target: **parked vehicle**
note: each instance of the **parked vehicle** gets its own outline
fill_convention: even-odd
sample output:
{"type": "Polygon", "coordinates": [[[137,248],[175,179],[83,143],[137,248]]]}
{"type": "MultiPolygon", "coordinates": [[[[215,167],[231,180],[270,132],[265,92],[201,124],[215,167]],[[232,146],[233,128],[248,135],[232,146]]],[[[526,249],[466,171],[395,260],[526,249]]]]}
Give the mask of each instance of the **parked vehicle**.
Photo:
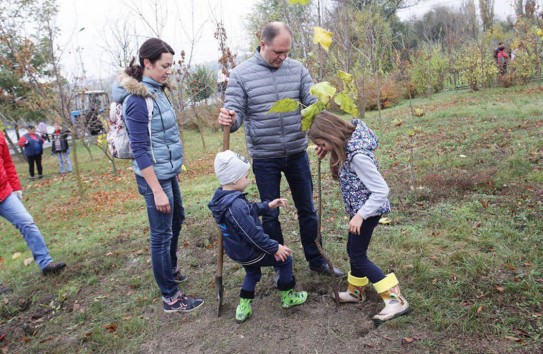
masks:
{"type": "Polygon", "coordinates": [[[74,103],[75,103],[75,110],[71,112],[72,123],[80,128],[83,132],[87,132],[91,135],[97,135],[106,131],[98,115],[104,112],[104,110],[109,106],[109,98],[106,92],[102,90],[93,90],[91,91],[82,91],[78,93],[74,103]]]}

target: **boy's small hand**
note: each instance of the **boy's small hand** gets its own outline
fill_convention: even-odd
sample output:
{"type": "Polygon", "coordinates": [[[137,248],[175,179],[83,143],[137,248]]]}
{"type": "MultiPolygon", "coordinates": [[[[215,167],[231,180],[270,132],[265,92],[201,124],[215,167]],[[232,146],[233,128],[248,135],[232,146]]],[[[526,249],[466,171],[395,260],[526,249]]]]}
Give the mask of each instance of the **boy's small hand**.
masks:
{"type": "Polygon", "coordinates": [[[282,261],[284,262],[287,258],[289,256],[292,254],[292,250],[286,246],[279,244],[279,247],[277,251],[274,255],[274,258],[278,261],[282,261]]]}
{"type": "Polygon", "coordinates": [[[279,207],[286,207],[287,203],[287,200],[284,198],[278,198],[270,202],[269,203],[269,208],[272,209],[279,207]]]}

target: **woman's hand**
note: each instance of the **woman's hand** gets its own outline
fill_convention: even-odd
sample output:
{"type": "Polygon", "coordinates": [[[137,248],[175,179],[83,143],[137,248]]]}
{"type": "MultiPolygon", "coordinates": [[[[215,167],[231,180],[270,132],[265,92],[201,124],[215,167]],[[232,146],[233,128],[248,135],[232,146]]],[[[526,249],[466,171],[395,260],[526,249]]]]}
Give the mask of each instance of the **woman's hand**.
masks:
{"type": "Polygon", "coordinates": [[[349,221],[349,231],[351,234],[358,235],[360,234],[360,229],[364,219],[358,214],[354,214],[356,215],[349,221]]]}
{"type": "Polygon", "coordinates": [[[161,190],[155,193],[154,192],[154,197],[155,205],[158,211],[165,213],[170,213],[171,209],[168,197],[167,196],[164,192],[165,191],[161,190]]]}

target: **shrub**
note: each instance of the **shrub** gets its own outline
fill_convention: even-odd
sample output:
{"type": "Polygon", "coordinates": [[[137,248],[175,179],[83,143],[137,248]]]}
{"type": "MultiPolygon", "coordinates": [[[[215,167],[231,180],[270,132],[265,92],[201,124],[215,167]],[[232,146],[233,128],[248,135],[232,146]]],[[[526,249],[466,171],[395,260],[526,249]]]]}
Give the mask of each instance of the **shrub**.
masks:
{"type": "Polygon", "coordinates": [[[444,89],[444,84],[449,68],[449,60],[442,52],[440,46],[425,46],[416,56],[411,73],[411,79],[416,88],[417,93],[420,95],[427,95],[430,93],[435,93],[440,92],[444,89]]]}
{"type": "Polygon", "coordinates": [[[487,53],[486,47],[482,48],[484,44],[474,41],[470,41],[462,48],[459,54],[455,69],[460,73],[460,79],[465,83],[469,85],[472,90],[478,91],[480,85],[484,83],[493,81],[499,72],[492,56],[487,53]]]}

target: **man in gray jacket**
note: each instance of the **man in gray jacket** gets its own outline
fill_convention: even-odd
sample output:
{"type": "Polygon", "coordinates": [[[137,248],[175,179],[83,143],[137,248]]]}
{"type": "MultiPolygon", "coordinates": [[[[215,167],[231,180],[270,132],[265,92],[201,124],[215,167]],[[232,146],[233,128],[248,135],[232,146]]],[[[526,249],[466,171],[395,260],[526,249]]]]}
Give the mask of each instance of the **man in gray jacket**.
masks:
{"type": "MultiPolygon", "coordinates": [[[[291,32],[286,24],[279,22],[268,23],[262,30],[260,45],[253,56],[236,67],[231,73],[225,96],[225,106],[220,111],[218,121],[222,126],[230,126],[233,133],[244,123],[249,152],[253,159],[253,170],[262,201],[271,201],[280,197],[281,172],[285,175],[297,210],[301,241],[304,249],[304,253],[310,269],[321,274],[330,274],[330,270],[315,245],[318,223],[313,201],[313,186],[307,150],[307,138],[301,127],[301,110],[283,113],[267,113],[274,102],[286,98],[294,99],[307,106],[315,102],[316,98],[310,94],[309,90],[313,83],[307,69],[299,62],[287,57],[291,47],[291,32]]],[[[274,209],[269,214],[263,217],[263,229],[273,239],[284,245],[278,209],[274,209]]],[[[343,272],[335,268],[335,276],[345,276],[343,272]]]]}

